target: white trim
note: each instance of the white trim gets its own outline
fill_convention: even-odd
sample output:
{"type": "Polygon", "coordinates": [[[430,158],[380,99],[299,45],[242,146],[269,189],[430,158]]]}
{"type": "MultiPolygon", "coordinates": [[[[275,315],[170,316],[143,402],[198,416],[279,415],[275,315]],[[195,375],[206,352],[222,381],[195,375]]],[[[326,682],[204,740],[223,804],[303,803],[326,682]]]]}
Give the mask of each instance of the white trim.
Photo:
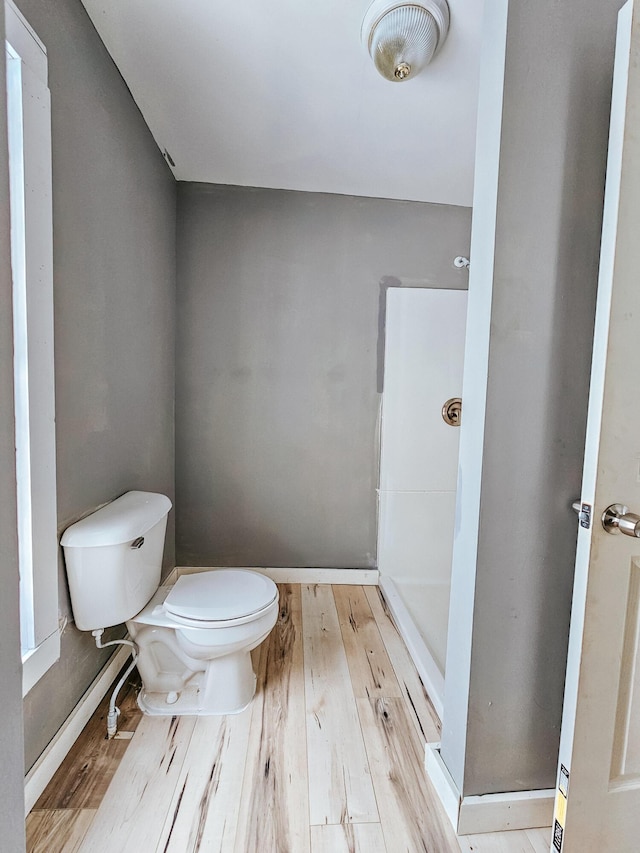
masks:
{"type": "Polygon", "coordinates": [[[184,573],[175,566],[163,580],[162,578],[160,585],[163,586],[170,586],[174,585],[180,573],[184,573]]]}
{"type": "Polygon", "coordinates": [[[512,792],[466,797],[461,802],[457,833],[460,835],[551,827],[554,804],[554,789],[512,792]]]}
{"type": "Polygon", "coordinates": [[[51,164],[51,114],[50,95],[47,85],[47,56],[44,46],[14,4],[5,0],[9,122],[8,129],[13,295],[16,452],[16,485],[20,574],[21,645],[23,652],[23,696],[59,657],[58,570],[54,372],[52,177],[51,164]]]}
{"type": "Polygon", "coordinates": [[[509,0],[495,0],[485,4],[482,38],[483,46],[480,75],[470,258],[469,290],[463,383],[464,417],[460,431],[456,524],[453,549],[445,686],[447,714],[443,721],[442,742],[450,772],[459,785],[464,777],[466,756],[478,546],[479,542],[488,382],[499,179],[500,175],[503,96],[505,71],[509,0]]]}
{"type": "Polygon", "coordinates": [[[27,64],[46,86],[47,84],[48,72],[47,53],[46,48],[20,11],[11,0],[4,0],[5,14],[5,38],[19,55],[23,62],[27,64]]]}
{"type": "Polygon", "coordinates": [[[471,796],[462,798],[442,758],[439,743],[425,744],[425,766],[427,774],[435,789],[456,834],[461,836],[473,834],[548,827],[551,823],[554,803],[554,791],[550,789],[516,792],[508,792],[478,796],[471,796]]]}
{"type": "Polygon", "coordinates": [[[29,651],[22,661],[22,692],[23,698],[28,693],[44,674],[60,657],[60,632],[58,628],[37,646],[29,651]]]}
{"type": "MultiPolygon", "coordinates": [[[[259,567],[243,567],[267,576],[277,583],[324,584],[349,585],[366,585],[377,586],[379,581],[379,571],[371,569],[325,568],[281,568],[259,567]]],[[[181,575],[239,567],[187,567],[181,566],[175,568],[164,581],[167,586],[172,583],[181,575]]]]}
{"type": "Polygon", "coordinates": [[[440,719],[443,719],[444,676],[418,630],[408,609],[402,600],[393,581],[388,576],[381,576],[379,580],[379,585],[397,629],[407,648],[431,702],[440,719]]]}
{"type": "Polygon", "coordinates": [[[458,790],[447,768],[442,759],[440,751],[440,743],[425,743],[425,770],[455,831],[457,829],[461,798],[458,790]]]}
{"type": "Polygon", "coordinates": [[[114,681],[116,676],[130,656],[130,649],[122,647],[112,655],[39,758],[25,777],[25,814],[29,813],[75,742],[85,726],[114,681]]]}

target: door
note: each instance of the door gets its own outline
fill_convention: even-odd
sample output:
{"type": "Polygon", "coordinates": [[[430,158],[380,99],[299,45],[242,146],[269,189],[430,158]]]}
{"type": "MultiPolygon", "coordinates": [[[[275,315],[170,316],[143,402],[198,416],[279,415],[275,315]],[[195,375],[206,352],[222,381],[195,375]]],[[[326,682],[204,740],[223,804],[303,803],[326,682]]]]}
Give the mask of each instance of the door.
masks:
{"type": "Polygon", "coordinates": [[[551,850],[566,853],[636,853],[640,848],[640,539],[634,537],[635,519],[628,518],[628,535],[606,533],[600,518],[611,504],[624,504],[640,515],[640,0],[629,0],[619,14],[599,286],[581,503],[584,511],[579,526],[576,568],[554,822],[551,850]]]}

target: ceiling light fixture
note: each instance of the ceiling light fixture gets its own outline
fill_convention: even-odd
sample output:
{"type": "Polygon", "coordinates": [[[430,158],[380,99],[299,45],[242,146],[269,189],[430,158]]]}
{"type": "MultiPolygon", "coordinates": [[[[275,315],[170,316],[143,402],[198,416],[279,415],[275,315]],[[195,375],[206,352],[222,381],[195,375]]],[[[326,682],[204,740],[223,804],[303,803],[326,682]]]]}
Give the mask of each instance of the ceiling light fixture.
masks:
{"type": "Polygon", "coordinates": [[[416,2],[403,4],[393,0],[374,0],[364,17],[361,33],[362,39],[379,73],[386,79],[395,83],[414,78],[431,60],[446,38],[449,25],[449,10],[446,0],[420,0],[416,2]]]}

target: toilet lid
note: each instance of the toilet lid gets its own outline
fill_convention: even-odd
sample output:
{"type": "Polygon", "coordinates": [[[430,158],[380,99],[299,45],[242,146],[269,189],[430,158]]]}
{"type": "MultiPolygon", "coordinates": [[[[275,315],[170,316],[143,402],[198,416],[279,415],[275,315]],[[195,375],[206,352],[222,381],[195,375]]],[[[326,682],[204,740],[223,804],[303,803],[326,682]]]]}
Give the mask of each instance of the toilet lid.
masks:
{"type": "Polygon", "coordinates": [[[267,607],[276,599],[278,592],[276,585],[272,580],[258,573],[245,570],[218,570],[180,576],[164,601],[164,608],[170,615],[208,622],[238,619],[257,613],[267,607]]]}

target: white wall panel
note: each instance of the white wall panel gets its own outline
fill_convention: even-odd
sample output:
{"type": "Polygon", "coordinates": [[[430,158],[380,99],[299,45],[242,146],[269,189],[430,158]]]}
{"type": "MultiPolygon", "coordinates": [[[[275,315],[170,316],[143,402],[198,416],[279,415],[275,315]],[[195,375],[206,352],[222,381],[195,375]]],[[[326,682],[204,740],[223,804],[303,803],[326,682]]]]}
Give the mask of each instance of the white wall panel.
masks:
{"type": "Polygon", "coordinates": [[[405,288],[390,288],[387,294],[381,481],[381,490],[456,490],[459,431],[445,424],[441,416],[442,405],[450,398],[461,396],[467,297],[466,291],[457,291],[405,288]]]}
{"type": "Polygon", "coordinates": [[[450,398],[461,396],[467,299],[467,292],[408,288],[390,288],[387,293],[381,467],[379,509],[378,560],[381,577],[392,580],[426,646],[434,666],[443,674],[445,665],[457,480],[459,429],[445,424],[441,414],[443,404],[450,398]]]}
{"type": "Polygon", "coordinates": [[[443,492],[407,492],[389,491],[380,493],[379,565],[382,574],[391,574],[395,582],[450,584],[456,495],[454,491],[443,492]]]}

